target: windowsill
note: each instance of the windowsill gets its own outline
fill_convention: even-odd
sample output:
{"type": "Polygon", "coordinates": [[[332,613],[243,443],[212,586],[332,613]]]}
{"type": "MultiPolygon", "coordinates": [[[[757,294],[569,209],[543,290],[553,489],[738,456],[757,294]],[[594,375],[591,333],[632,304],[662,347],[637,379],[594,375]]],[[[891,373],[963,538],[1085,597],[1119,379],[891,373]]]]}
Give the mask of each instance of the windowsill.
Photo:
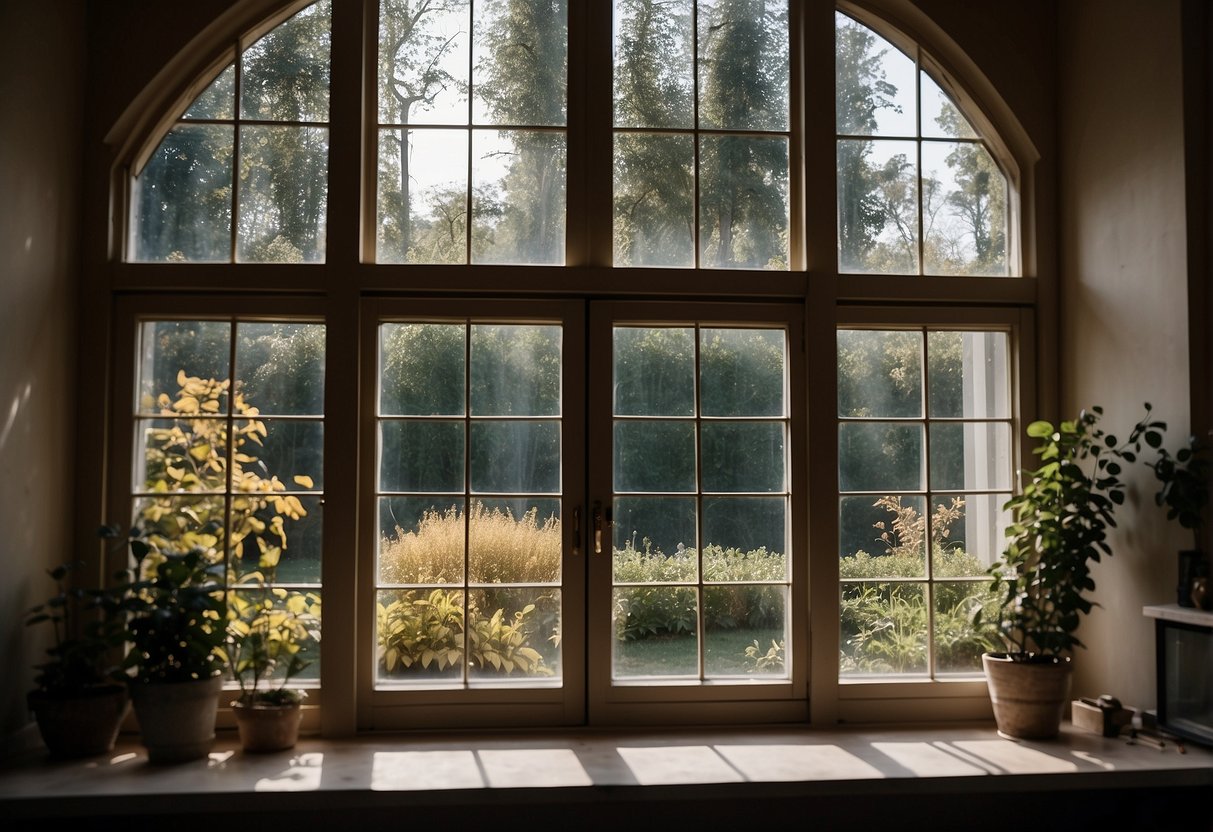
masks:
{"type": "Polygon", "coordinates": [[[1004,740],[987,724],[817,729],[787,726],[649,731],[576,729],[515,732],[456,732],[362,736],[346,740],[302,739],[294,751],[264,755],[243,755],[233,734],[221,731],[208,760],[153,768],[134,737],[123,737],[112,754],[84,761],[55,763],[34,752],[8,760],[0,771],[0,815],[33,826],[50,818],[90,818],[89,822],[172,818],[174,832],[192,823],[214,823],[217,813],[268,812],[302,822],[409,821],[412,812],[457,807],[462,817],[508,820],[519,810],[576,815],[579,825],[625,821],[638,805],[675,809],[684,820],[698,812],[709,829],[735,811],[750,812],[755,822],[771,815],[862,817],[864,812],[901,812],[924,800],[922,811],[932,812],[932,801],[947,801],[949,816],[974,818],[966,801],[992,800],[978,829],[1000,828],[999,801],[1063,799],[1070,811],[1111,811],[1123,821],[1127,807],[1148,805],[1163,813],[1186,806],[1213,806],[1213,751],[1191,746],[1181,755],[1170,742],[1163,751],[1075,730],[1066,724],[1058,740],[1034,742],[1004,740]]]}

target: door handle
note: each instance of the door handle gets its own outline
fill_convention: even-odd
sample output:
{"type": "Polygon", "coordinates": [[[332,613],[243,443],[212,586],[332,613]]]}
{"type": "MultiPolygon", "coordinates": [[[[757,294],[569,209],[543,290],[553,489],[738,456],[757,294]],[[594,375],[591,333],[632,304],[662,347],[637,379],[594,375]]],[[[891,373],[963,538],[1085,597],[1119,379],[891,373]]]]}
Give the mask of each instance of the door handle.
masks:
{"type": "Polygon", "coordinates": [[[573,529],[572,556],[577,557],[581,556],[581,509],[579,506],[574,508],[573,513],[573,529]]]}
{"type": "Polygon", "coordinates": [[[600,501],[595,501],[593,505],[592,521],[594,536],[594,554],[601,554],[602,550],[602,543],[604,528],[609,529],[612,524],[612,519],[609,507],[605,512],[605,520],[604,517],[604,512],[600,501]]]}

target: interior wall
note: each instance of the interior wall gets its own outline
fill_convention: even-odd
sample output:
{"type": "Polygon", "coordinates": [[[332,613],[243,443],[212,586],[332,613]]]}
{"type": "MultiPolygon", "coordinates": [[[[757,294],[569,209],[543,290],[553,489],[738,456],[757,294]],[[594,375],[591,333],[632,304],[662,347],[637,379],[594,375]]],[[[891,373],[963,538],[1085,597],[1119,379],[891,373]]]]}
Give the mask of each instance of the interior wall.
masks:
{"type": "Polygon", "coordinates": [[[0,564],[4,577],[0,584],[0,666],[5,669],[0,696],[0,742],[11,744],[30,721],[23,696],[33,685],[32,664],[41,659],[50,631],[25,632],[22,611],[52,594],[53,586],[44,570],[71,559],[71,497],[74,480],[74,373],[76,345],[74,314],[78,273],[84,26],[84,4],[75,0],[0,3],[0,99],[5,105],[0,123],[0,194],[4,194],[4,220],[0,224],[0,526],[0,564]]]}
{"type": "MultiPolygon", "coordinates": [[[[1169,423],[1168,445],[1173,450],[1189,431],[1189,380],[1184,146],[1181,53],[1180,0],[1160,0],[1148,4],[1127,0],[1074,0],[1061,5],[1059,46],[1061,86],[1059,106],[1061,225],[1060,387],[1062,411],[1073,417],[1083,406],[1104,405],[1104,427],[1122,437],[1142,414],[1144,401],[1153,403],[1156,417],[1169,423]]],[[[1129,502],[1116,514],[1120,525],[1109,538],[1115,556],[1095,567],[1098,607],[1086,618],[1078,634],[1089,649],[1077,651],[1074,696],[1112,693],[1128,706],[1155,706],[1153,625],[1141,613],[1142,605],[1175,602],[1176,552],[1191,538],[1154,505],[1155,479],[1143,464],[1128,467],[1129,502]]]]}

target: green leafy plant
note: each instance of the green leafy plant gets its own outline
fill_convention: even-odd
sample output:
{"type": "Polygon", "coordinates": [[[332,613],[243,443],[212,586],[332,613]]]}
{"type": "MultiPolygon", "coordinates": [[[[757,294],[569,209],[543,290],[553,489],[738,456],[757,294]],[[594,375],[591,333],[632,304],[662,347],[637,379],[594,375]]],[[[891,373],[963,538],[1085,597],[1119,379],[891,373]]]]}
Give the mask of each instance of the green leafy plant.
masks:
{"type": "Polygon", "coordinates": [[[231,643],[231,670],[240,688],[240,701],[247,705],[259,704],[282,705],[298,703],[306,696],[304,691],[289,687],[289,682],[312,663],[306,657],[306,649],[320,640],[320,596],[315,592],[292,593],[282,587],[274,587],[266,576],[256,573],[257,589],[242,589],[228,592],[228,633],[231,643]]]}
{"type": "Polygon", "coordinates": [[[529,603],[509,615],[501,605],[487,616],[478,605],[479,591],[471,594],[465,616],[463,591],[437,588],[424,595],[418,590],[400,590],[390,602],[378,604],[378,649],[380,665],[388,675],[414,670],[443,672],[456,667],[464,660],[463,653],[465,630],[469,663],[481,671],[538,676],[554,675],[540,652],[529,645],[534,633],[535,603],[529,603]]]}
{"type": "Polygon", "coordinates": [[[61,565],[47,572],[58,589],[48,600],[29,609],[24,622],[27,626],[50,625],[53,632],[53,643],[46,651],[49,661],[36,665],[35,685],[37,690],[49,696],[66,697],[81,695],[112,685],[119,679],[118,650],[124,642],[124,618],[121,611],[121,597],[116,590],[101,588],[84,588],[73,585],[72,575],[83,566],[82,560],[61,565]]]}
{"type": "Polygon", "coordinates": [[[1017,660],[1029,660],[1032,656],[1055,657],[1083,644],[1074,634],[1082,618],[1094,605],[1085,595],[1096,587],[1090,575],[1091,564],[1113,554],[1106,538],[1108,529],[1115,526],[1114,509],[1125,501],[1120,461],[1136,461],[1135,451],[1142,439],[1154,447],[1159,422],[1139,421],[1125,446],[1119,448],[1117,438],[1098,427],[1102,407],[1082,411],[1077,419],[1055,426],[1043,420],[1028,425],[1028,435],[1040,441],[1033,453],[1040,458],[1041,466],[1028,474],[1021,493],[1005,504],[1013,519],[1007,530],[1008,542],[1002,561],[991,568],[992,588],[1001,595],[1000,628],[1010,655],[1017,660]]]}
{"type": "Polygon", "coordinates": [[[160,551],[146,541],[140,528],[131,530],[130,549],[136,561],[122,590],[121,609],[128,614],[125,637],[131,646],[123,665],[138,683],[181,682],[208,678],[221,673],[228,660],[224,649],[226,613],[222,580],[224,565],[212,563],[203,548],[194,548],[184,552],[160,551]]]}

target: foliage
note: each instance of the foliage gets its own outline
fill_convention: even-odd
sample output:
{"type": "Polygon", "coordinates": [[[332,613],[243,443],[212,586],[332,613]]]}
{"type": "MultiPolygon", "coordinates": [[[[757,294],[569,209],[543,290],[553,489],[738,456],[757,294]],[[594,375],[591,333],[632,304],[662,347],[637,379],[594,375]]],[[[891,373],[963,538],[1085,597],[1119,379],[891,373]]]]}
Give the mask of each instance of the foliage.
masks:
{"type": "MultiPolygon", "coordinates": [[[[1155,496],[1156,505],[1166,507],[1168,520],[1178,520],[1181,527],[1192,531],[1196,550],[1201,548],[1201,533],[1210,494],[1210,476],[1213,471],[1213,464],[1209,460],[1207,446],[1199,442],[1195,436],[1189,436],[1185,447],[1179,448],[1173,456],[1158,441],[1158,455],[1156,460],[1150,464],[1161,484],[1155,496]]],[[[1152,437],[1159,436],[1156,431],[1143,434],[1148,443],[1153,444],[1152,437]]]]}
{"type": "Polygon", "coordinates": [[[785,640],[771,640],[771,645],[764,653],[758,641],[754,640],[751,645],[746,647],[745,656],[749,671],[756,673],[781,673],[785,671],[785,640]]]}
{"type": "Polygon", "coordinates": [[[463,590],[436,588],[427,593],[414,589],[396,591],[392,600],[377,605],[378,660],[387,674],[399,673],[409,669],[442,671],[459,668],[464,657],[465,631],[469,662],[481,670],[528,676],[550,676],[554,672],[546,664],[542,655],[527,643],[534,633],[532,616],[537,606],[531,602],[507,617],[503,607],[486,616],[476,603],[479,593],[470,593],[465,616],[463,590]]]}
{"type": "MultiPolygon", "coordinates": [[[[1096,587],[1090,576],[1090,564],[1113,552],[1106,540],[1107,530],[1115,526],[1114,507],[1125,502],[1119,460],[1135,461],[1134,451],[1117,447],[1117,439],[1097,426],[1103,411],[1098,406],[1082,411],[1076,420],[1062,422],[1055,428],[1050,422],[1038,421],[1028,425],[1028,435],[1041,441],[1032,453],[1040,457],[1041,466],[1028,474],[1021,493],[1005,503],[1013,521],[1007,530],[1008,542],[1002,562],[991,567],[992,589],[1001,594],[1001,631],[1011,656],[1055,656],[1083,645],[1074,634],[1082,618],[1094,605],[1083,595],[1096,587]]],[[[1137,443],[1141,435],[1153,432],[1155,424],[1142,421],[1130,437],[1129,445],[1137,443]]]]}
{"type": "MultiPolygon", "coordinates": [[[[120,677],[114,651],[124,643],[124,621],[121,611],[121,595],[113,589],[85,588],[73,585],[72,574],[84,565],[81,560],[59,566],[46,572],[56,584],[57,590],[48,600],[29,609],[24,624],[31,626],[48,623],[52,626],[54,642],[46,651],[49,661],[36,665],[35,684],[38,691],[54,696],[75,696],[112,683],[120,677]]],[[[103,535],[109,536],[109,529],[102,528],[103,535]]]]}
{"type": "Polygon", "coordinates": [[[311,665],[302,650],[320,641],[320,597],[316,592],[293,593],[274,585],[273,569],[245,577],[245,583],[227,594],[228,612],[227,632],[231,642],[231,670],[241,689],[240,700],[246,703],[287,704],[300,701],[303,692],[288,688],[290,680],[311,665]],[[250,579],[256,584],[256,589],[244,589],[250,579]]]}
{"type": "Polygon", "coordinates": [[[220,674],[226,663],[224,617],[223,563],[212,563],[203,548],[193,548],[182,553],[158,550],[137,528],[132,530],[130,544],[135,563],[123,588],[121,608],[127,614],[126,639],[131,646],[123,665],[139,683],[180,682],[207,678],[220,674]]]}
{"type": "MultiPolygon", "coordinates": [[[[286,688],[287,682],[308,666],[301,651],[319,640],[320,601],[316,593],[291,593],[275,585],[278,566],[287,545],[287,523],[306,516],[306,510],[297,496],[283,494],[287,486],[275,475],[269,475],[263,461],[253,453],[269,432],[239,383],[233,393],[230,381],[189,376],[183,369],[177,375],[178,392],[173,396],[162,393],[145,403],[173,421],[149,429],[144,452],[147,491],[157,495],[142,502],[138,513],[146,535],[139,577],[156,577],[165,562],[198,559],[198,567],[214,577],[217,590],[227,586],[215,608],[223,611],[228,625],[218,628],[219,639],[228,638],[233,673],[241,688],[241,700],[269,702],[298,701],[299,694],[286,688]],[[222,493],[228,490],[229,424],[223,417],[231,394],[231,498],[222,493]],[[225,557],[222,529],[229,528],[230,562],[225,557]],[[183,503],[180,493],[204,492],[183,503]]],[[[275,345],[299,340],[270,337],[270,359],[292,360],[275,345]]],[[[310,476],[295,475],[292,482],[305,488],[313,486],[310,476]]],[[[263,367],[252,370],[253,387],[260,383],[263,367]]],[[[206,642],[214,635],[208,618],[206,642]]],[[[177,671],[154,671],[163,676],[177,671]]]]}

